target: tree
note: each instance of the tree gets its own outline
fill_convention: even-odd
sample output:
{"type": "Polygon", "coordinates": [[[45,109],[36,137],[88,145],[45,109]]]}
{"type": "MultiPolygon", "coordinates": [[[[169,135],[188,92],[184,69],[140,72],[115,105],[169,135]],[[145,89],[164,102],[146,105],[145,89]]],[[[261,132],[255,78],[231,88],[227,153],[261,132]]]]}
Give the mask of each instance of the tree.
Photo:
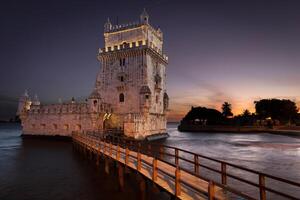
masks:
{"type": "Polygon", "coordinates": [[[247,109],[245,109],[242,115],[244,117],[249,117],[251,114],[249,110],[247,109]]]}
{"type": "Polygon", "coordinates": [[[271,117],[273,121],[274,120],[278,120],[281,122],[290,122],[294,121],[297,117],[298,111],[296,104],[293,101],[285,99],[279,100],[281,99],[262,99],[262,100],[254,102],[255,104],[256,113],[261,119],[265,119],[271,117]]]}
{"type": "Polygon", "coordinates": [[[224,102],[224,104],[222,106],[222,112],[223,116],[227,118],[231,116],[233,116],[232,109],[232,107],[230,103],[226,102],[224,102]]]}
{"type": "Polygon", "coordinates": [[[198,121],[202,122],[205,121],[205,124],[208,125],[218,125],[222,124],[223,120],[223,118],[222,113],[214,109],[207,108],[203,107],[192,107],[191,109],[186,115],[183,119],[182,122],[187,124],[192,123],[196,122],[194,121],[198,121]]]}

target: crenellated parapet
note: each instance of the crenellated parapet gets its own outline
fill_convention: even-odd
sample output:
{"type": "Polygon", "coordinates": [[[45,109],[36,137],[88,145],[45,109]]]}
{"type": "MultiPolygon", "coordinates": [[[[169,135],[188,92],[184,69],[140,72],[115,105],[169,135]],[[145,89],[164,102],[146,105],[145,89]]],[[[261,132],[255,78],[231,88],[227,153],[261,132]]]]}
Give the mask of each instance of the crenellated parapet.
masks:
{"type": "MultiPolygon", "coordinates": [[[[28,111],[28,114],[40,114],[49,115],[53,114],[54,115],[59,114],[57,115],[66,114],[84,114],[93,113],[93,109],[92,111],[91,106],[86,102],[82,103],[70,103],[56,104],[42,105],[36,106],[38,105],[31,105],[31,107],[28,111]]],[[[110,112],[111,108],[110,104],[105,103],[101,103],[97,108],[96,112],[102,113],[103,112],[110,112]]]]}
{"type": "Polygon", "coordinates": [[[114,25],[108,26],[110,27],[105,30],[104,29],[104,33],[109,33],[121,31],[123,30],[135,28],[141,26],[141,23],[138,21],[134,21],[136,22],[132,22],[125,24],[114,25]]]}
{"type": "Polygon", "coordinates": [[[125,43],[118,45],[103,48],[99,48],[98,57],[99,58],[100,58],[107,55],[109,56],[113,55],[111,53],[121,54],[132,53],[130,50],[137,50],[148,49],[149,51],[150,52],[162,59],[167,65],[168,61],[168,56],[167,56],[164,54],[163,54],[162,50],[157,48],[154,44],[146,40],[142,41],[141,39],[141,41],[137,41],[129,43],[125,43]]]}

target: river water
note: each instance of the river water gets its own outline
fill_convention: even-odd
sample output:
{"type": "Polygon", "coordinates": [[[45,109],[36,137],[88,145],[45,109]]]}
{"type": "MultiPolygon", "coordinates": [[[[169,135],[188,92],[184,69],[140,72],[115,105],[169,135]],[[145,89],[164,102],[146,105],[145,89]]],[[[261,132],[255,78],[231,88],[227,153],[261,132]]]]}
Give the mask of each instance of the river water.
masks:
{"type": "MultiPolygon", "coordinates": [[[[136,177],[130,175],[126,178],[125,185],[125,191],[121,191],[118,185],[117,177],[112,173],[108,176],[103,169],[96,168],[95,164],[83,158],[72,151],[72,146],[71,142],[40,139],[21,139],[21,126],[14,124],[0,124],[0,200],[21,199],[109,199],[139,199],[136,177]]],[[[217,133],[181,133],[176,130],[177,124],[168,124],[168,130],[170,137],[162,143],[188,150],[214,158],[226,161],[259,171],[300,182],[300,136],[287,136],[268,134],[239,134],[217,133]]],[[[148,192],[148,199],[169,199],[165,194],[148,192]]]]}

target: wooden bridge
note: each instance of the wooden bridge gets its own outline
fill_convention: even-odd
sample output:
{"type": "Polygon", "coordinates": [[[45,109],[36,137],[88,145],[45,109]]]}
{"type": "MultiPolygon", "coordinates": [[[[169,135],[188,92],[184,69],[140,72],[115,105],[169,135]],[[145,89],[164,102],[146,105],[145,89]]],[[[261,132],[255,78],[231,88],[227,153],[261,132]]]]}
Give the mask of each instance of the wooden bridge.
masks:
{"type": "Polygon", "coordinates": [[[144,143],[133,141],[124,140],[117,138],[104,139],[96,135],[91,134],[73,133],[73,139],[74,147],[81,151],[92,153],[98,161],[100,155],[108,157],[125,166],[137,171],[141,174],[178,199],[207,199],[211,200],[216,199],[220,200],[227,199],[247,199],[251,200],[258,199],[262,200],[271,199],[300,199],[300,183],[295,182],[249,169],[236,165],[197,154],[181,149],[163,145],[144,143]]]}

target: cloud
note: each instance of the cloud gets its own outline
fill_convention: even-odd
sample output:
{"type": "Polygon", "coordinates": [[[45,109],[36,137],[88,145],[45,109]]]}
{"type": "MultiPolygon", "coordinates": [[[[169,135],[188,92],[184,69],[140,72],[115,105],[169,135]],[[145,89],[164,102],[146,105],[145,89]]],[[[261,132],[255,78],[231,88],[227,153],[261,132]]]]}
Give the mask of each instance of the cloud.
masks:
{"type": "Polygon", "coordinates": [[[180,120],[188,111],[192,106],[203,106],[213,108],[220,110],[223,103],[227,101],[233,104],[237,104],[233,97],[229,94],[222,90],[217,86],[206,82],[202,80],[193,81],[193,78],[189,77],[186,77],[191,85],[192,86],[185,90],[180,93],[176,92],[176,95],[170,95],[170,110],[169,119],[176,120],[174,119],[180,120]]]}

